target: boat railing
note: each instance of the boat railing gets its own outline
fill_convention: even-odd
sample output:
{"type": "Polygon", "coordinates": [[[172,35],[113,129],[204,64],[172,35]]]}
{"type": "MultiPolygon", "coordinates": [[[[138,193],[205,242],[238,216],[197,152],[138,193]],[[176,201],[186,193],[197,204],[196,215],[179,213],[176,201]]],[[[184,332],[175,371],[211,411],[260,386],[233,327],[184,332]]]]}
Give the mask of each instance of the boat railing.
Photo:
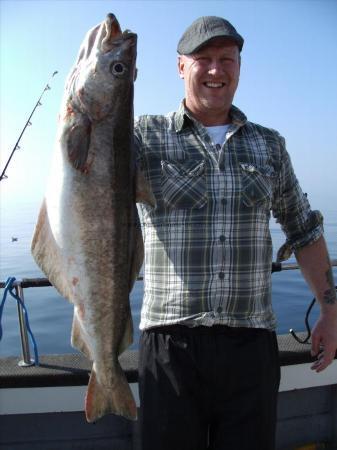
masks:
{"type": "MultiPolygon", "coordinates": [[[[24,279],[14,281],[13,285],[16,294],[20,299],[22,301],[17,304],[20,332],[22,353],[22,359],[17,363],[21,366],[26,367],[35,365],[35,361],[31,357],[29,341],[28,336],[26,319],[23,308],[24,302],[24,289],[28,288],[47,287],[53,286],[47,278],[22,278],[24,279]]],[[[286,262],[273,262],[271,271],[272,273],[290,270],[296,270],[300,268],[297,263],[286,262]]],[[[330,264],[334,267],[337,267],[337,259],[333,259],[330,264]]],[[[6,283],[0,281],[0,288],[5,288],[6,283]]],[[[137,281],[143,281],[143,276],[138,276],[137,281]]],[[[297,338],[295,333],[291,329],[290,331],[296,340],[297,338]]],[[[312,306],[308,310],[309,313],[312,306]]],[[[310,336],[310,331],[307,335],[310,336]]]]}

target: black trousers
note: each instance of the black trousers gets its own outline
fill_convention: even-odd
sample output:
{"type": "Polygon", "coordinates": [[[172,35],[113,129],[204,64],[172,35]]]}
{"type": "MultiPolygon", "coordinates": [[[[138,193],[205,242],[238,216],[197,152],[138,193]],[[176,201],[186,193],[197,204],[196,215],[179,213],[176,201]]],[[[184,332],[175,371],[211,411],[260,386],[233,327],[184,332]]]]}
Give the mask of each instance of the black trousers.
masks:
{"type": "Polygon", "coordinates": [[[148,330],[142,333],[140,340],[139,368],[140,418],[141,450],[273,450],[275,446],[275,438],[277,395],[280,377],[277,342],[275,333],[261,329],[233,328],[221,326],[188,328],[180,325],[175,325],[148,330]]]}

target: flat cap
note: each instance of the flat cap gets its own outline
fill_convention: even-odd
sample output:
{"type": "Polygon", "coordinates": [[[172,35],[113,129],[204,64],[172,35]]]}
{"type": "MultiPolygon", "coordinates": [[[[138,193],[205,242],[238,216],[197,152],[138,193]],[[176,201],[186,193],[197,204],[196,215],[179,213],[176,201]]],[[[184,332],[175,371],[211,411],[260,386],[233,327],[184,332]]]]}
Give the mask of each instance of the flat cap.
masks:
{"type": "Polygon", "coordinates": [[[204,16],[195,20],[186,30],[179,41],[177,49],[178,53],[182,55],[187,55],[192,54],[198,50],[210,40],[216,37],[222,37],[229,38],[235,41],[241,51],[243,46],[244,40],[240,34],[236,30],[228,21],[220,17],[214,16],[204,16]]]}

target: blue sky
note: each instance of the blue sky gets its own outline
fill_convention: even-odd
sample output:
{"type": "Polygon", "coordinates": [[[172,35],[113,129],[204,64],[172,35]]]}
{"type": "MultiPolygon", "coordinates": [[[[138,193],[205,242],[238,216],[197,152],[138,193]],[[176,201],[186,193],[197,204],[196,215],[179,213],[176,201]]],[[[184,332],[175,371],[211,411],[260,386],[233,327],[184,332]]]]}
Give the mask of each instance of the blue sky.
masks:
{"type": "Polygon", "coordinates": [[[0,167],[1,171],[34,105],[53,72],[57,69],[58,73],[50,82],[51,90],[45,92],[41,106],[37,110],[21,142],[21,150],[16,152],[7,172],[9,179],[1,182],[2,197],[20,202],[40,200],[43,195],[55,138],[57,116],[66,77],[74,61],[86,31],[103,20],[108,12],[114,12],[123,29],[128,28],[138,34],[138,76],[135,87],[135,114],[164,113],[176,109],[183,95],[183,84],[176,73],[176,44],[185,28],[200,15],[218,15],[229,19],[245,39],[242,55],[241,79],[234,103],[245,112],[249,120],[277,129],[285,138],[298,177],[314,208],[336,210],[337,170],[337,1],[324,0],[208,1],[171,1],[41,0],[0,0],[0,33],[1,158],[0,167]]]}

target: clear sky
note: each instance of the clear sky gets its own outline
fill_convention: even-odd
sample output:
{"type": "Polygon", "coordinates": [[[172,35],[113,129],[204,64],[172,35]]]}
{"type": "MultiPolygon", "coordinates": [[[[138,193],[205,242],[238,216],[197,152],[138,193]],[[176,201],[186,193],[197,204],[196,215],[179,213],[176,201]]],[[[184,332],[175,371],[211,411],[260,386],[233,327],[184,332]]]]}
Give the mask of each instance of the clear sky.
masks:
{"type": "Polygon", "coordinates": [[[43,95],[42,106],[38,108],[21,142],[21,149],[15,153],[7,173],[9,179],[1,182],[2,195],[8,199],[20,196],[22,201],[42,198],[55,138],[57,116],[65,80],[75,59],[85,33],[104,19],[108,12],[114,12],[123,29],[128,28],[138,34],[138,76],[135,87],[135,114],[164,113],[176,109],[184,94],[182,81],[178,77],[176,67],[176,44],[185,28],[200,15],[218,15],[229,19],[245,39],[242,55],[241,79],[234,103],[245,112],[250,120],[277,129],[285,138],[298,177],[314,208],[336,210],[337,175],[337,0],[301,0],[171,1],[41,0],[0,0],[0,34],[1,158],[0,167],[1,171],[30,113],[47,82],[52,88],[43,95]],[[49,81],[55,69],[59,73],[49,81]]]}

